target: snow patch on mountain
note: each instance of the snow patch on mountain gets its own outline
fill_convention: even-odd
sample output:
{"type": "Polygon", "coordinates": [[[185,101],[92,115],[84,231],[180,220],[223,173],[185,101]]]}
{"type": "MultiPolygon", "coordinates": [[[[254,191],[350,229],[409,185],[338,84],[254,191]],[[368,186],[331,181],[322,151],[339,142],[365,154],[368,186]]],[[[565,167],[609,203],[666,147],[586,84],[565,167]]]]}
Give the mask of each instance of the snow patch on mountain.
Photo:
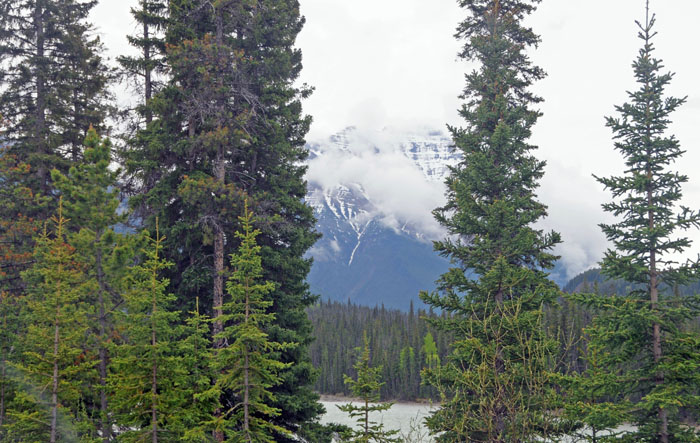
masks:
{"type": "Polygon", "coordinates": [[[318,217],[323,211],[329,211],[335,219],[345,221],[356,234],[358,242],[371,221],[376,221],[386,227],[424,241],[442,237],[444,232],[434,219],[430,211],[444,203],[444,180],[449,172],[449,166],[457,163],[460,157],[451,150],[451,139],[440,131],[427,131],[413,134],[395,133],[390,130],[367,132],[350,127],[324,141],[310,144],[309,148],[311,152],[307,177],[310,192],[307,201],[315,210],[318,217]]]}

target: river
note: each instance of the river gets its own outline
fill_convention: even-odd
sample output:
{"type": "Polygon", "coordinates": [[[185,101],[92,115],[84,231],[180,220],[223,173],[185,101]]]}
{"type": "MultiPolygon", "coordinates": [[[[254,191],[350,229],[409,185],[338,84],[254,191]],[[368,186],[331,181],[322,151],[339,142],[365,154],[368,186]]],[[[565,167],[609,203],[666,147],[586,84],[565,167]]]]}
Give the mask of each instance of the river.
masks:
{"type": "MultiPolygon", "coordinates": [[[[423,424],[423,419],[429,415],[431,410],[435,407],[428,404],[410,403],[395,403],[390,410],[380,413],[376,412],[370,415],[370,420],[384,424],[385,429],[390,430],[395,429],[400,431],[399,435],[404,441],[414,443],[428,443],[434,441],[428,437],[428,433],[423,424]]],[[[321,420],[322,424],[337,423],[352,426],[356,423],[349,418],[348,414],[338,409],[337,405],[347,404],[349,401],[327,400],[322,400],[322,403],[326,409],[326,413],[321,420]]],[[[361,404],[353,401],[352,403],[359,406],[361,404]]]]}

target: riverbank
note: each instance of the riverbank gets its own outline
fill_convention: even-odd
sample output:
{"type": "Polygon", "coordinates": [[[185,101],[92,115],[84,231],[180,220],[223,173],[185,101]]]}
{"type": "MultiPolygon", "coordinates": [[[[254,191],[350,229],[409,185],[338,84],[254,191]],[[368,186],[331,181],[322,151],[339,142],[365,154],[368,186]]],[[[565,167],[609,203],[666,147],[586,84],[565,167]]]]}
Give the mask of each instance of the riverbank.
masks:
{"type": "MultiPolygon", "coordinates": [[[[363,401],[360,399],[342,395],[320,394],[320,402],[346,402],[360,403],[363,401]]],[[[433,407],[439,407],[439,402],[435,402],[427,399],[423,400],[410,401],[404,400],[395,400],[381,401],[384,402],[390,402],[396,405],[400,404],[403,405],[428,406],[433,407]]]]}

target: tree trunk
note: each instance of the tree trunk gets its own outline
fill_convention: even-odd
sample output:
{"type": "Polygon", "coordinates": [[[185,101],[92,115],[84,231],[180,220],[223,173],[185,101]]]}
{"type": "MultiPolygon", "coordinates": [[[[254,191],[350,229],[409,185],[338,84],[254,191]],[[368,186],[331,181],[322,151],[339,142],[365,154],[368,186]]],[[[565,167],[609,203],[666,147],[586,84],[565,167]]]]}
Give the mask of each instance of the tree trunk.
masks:
{"type": "MultiPolygon", "coordinates": [[[[214,251],[214,280],[213,284],[214,290],[213,298],[214,316],[214,335],[223,331],[223,325],[219,318],[222,314],[221,309],[223,302],[223,281],[224,259],[224,235],[223,228],[220,221],[215,228],[214,251]]],[[[213,168],[214,179],[223,186],[225,183],[225,166],[223,141],[220,139],[213,168]]],[[[216,34],[217,52],[220,52],[223,45],[223,19],[220,12],[216,10],[216,34]]],[[[219,340],[215,340],[215,348],[219,348],[223,345],[219,340]]]]}
{"type": "MultiPolygon", "coordinates": [[[[8,354],[3,346],[2,350],[2,354],[0,356],[0,365],[1,363],[0,372],[0,428],[1,430],[4,421],[5,411],[6,371],[6,361],[8,357],[8,354]]],[[[7,316],[5,313],[3,316],[3,323],[2,325],[3,331],[7,332],[7,316]]],[[[5,302],[4,297],[1,293],[0,295],[0,302],[3,303],[5,302]]]]}
{"type": "MultiPolygon", "coordinates": [[[[37,68],[36,77],[36,106],[35,113],[36,123],[35,144],[34,148],[41,154],[47,154],[47,150],[45,132],[46,125],[45,118],[46,101],[45,90],[45,77],[44,67],[37,68]]],[[[34,23],[36,34],[36,56],[40,63],[45,56],[45,41],[42,2],[36,1],[34,9],[34,23]]],[[[42,160],[38,166],[37,173],[39,180],[39,185],[44,195],[48,195],[48,186],[47,181],[48,169],[42,160]]]]}
{"type": "MultiPolygon", "coordinates": [[[[244,399],[243,403],[244,407],[244,429],[248,442],[252,442],[250,434],[250,415],[249,406],[250,400],[249,396],[250,390],[250,376],[249,378],[250,367],[249,356],[246,348],[245,352],[244,363],[244,399]]],[[[248,285],[247,279],[246,282],[245,316],[244,318],[245,324],[248,324],[250,313],[250,301],[248,285]]]]}
{"type": "Polygon", "coordinates": [[[250,372],[249,361],[249,356],[246,351],[244,359],[244,398],[243,402],[244,410],[244,431],[248,442],[252,442],[252,439],[250,435],[250,406],[249,404],[250,400],[249,395],[250,387],[249,370],[250,372]]]}
{"type": "Polygon", "coordinates": [[[156,319],[157,301],[156,296],[157,292],[156,285],[156,276],[154,271],[152,278],[152,301],[151,324],[152,332],[151,336],[152,356],[152,384],[151,388],[152,402],[151,418],[152,422],[152,442],[157,443],[158,439],[157,406],[157,364],[156,341],[156,319]]]}
{"type": "MultiPolygon", "coordinates": [[[[223,323],[220,318],[222,316],[223,294],[224,249],[224,233],[220,221],[215,225],[214,252],[213,299],[214,320],[213,329],[214,337],[223,331],[223,323]]],[[[222,141],[219,141],[219,145],[213,168],[214,179],[223,186],[225,183],[225,172],[224,149],[222,145],[222,141]]],[[[215,9],[217,52],[220,52],[223,45],[223,18],[219,9],[215,9]]],[[[214,436],[215,440],[220,442],[224,441],[224,434],[220,431],[215,431],[214,436]]],[[[220,339],[214,339],[214,349],[221,349],[225,343],[220,339]]],[[[220,408],[214,412],[218,418],[221,414],[220,408]]]]}
{"type": "Polygon", "coordinates": [[[58,378],[58,363],[59,341],[59,317],[60,313],[59,308],[59,301],[57,295],[56,300],[56,310],[54,322],[54,338],[53,361],[52,391],[51,404],[50,443],[55,443],[57,440],[57,413],[58,401],[57,397],[59,376],[58,378]]]}
{"type": "MultiPolygon", "coordinates": [[[[495,418],[493,416],[497,440],[497,443],[501,441],[505,432],[506,408],[505,403],[506,399],[503,398],[503,394],[499,389],[498,397],[495,404],[494,412],[495,418]]],[[[504,372],[505,368],[501,347],[499,343],[496,344],[494,366],[496,377],[504,372]]],[[[497,306],[497,315],[502,316],[503,299],[503,290],[500,286],[495,295],[495,299],[497,306]]],[[[500,337],[498,337],[498,341],[500,341],[500,337]]]]}
{"type": "MultiPolygon", "coordinates": [[[[78,101],[77,85],[74,85],[72,94],[73,102],[73,121],[74,129],[77,135],[81,131],[79,117],[80,107],[78,101]]],[[[71,160],[76,163],[79,161],[80,157],[81,143],[78,135],[78,139],[74,140],[70,140],[71,144],[71,160]]]]}
{"type": "MultiPolygon", "coordinates": [[[[653,245],[650,254],[649,272],[650,276],[650,301],[652,311],[658,311],[658,272],[656,268],[656,254],[655,245],[653,245]]],[[[657,366],[660,362],[662,357],[661,338],[660,323],[654,322],[652,328],[652,344],[654,361],[657,366]]],[[[667,412],[664,408],[660,407],[658,412],[659,422],[659,438],[661,443],[668,443],[669,441],[667,412]]],[[[658,371],[656,375],[656,384],[659,386],[664,384],[664,375],[662,371],[658,371]]],[[[650,231],[653,231],[655,222],[654,219],[654,214],[650,209],[649,214],[649,225],[650,231]]],[[[648,190],[647,195],[648,204],[651,209],[653,195],[651,190],[648,190]]],[[[651,171],[647,174],[650,179],[651,171]]]]}
{"type": "Polygon", "coordinates": [[[107,324],[105,304],[105,292],[106,286],[104,273],[102,265],[102,252],[99,246],[101,233],[97,232],[95,240],[96,248],[96,271],[99,288],[98,295],[99,323],[99,361],[98,365],[100,392],[100,408],[101,414],[100,425],[103,442],[108,443],[111,439],[111,424],[109,420],[107,390],[106,384],[107,376],[107,362],[108,356],[105,344],[107,339],[107,324]]]}
{"type": "Polygon", "coordinates": [[[369,403],[367,399],[365,399],[365,406],[364,410],[365,414],[364,421],[365,434],[365,438],[369,438],[369,424],[368,413],[369,403]]]}
{"type": "Polygon", "coordinates": [[[152,97],[152,69],[150,65],[151,55],[151,46],[149,42],[149,28],[146,17],[148,16],[147,0],[143,0],[143,8],[144,20],[143,24],[144,50],[144,63],[145,67],[144,72],[145,83],[144,87],[145,101],[144,99],[145,111],[145,117],[147,126],[152,120],[152,112],[149,107],[149,103],[152,97]]]}
{"type": "MultiPolygon", "coordinates": [[[[215,229],[214,249],[213,302],[214,316],[213,333],[215,337],[219,334],[223,332],[223,323],[221,319],[222,314],[223,296],[223,281],[224,259],[224,236],[223,229],[218,223],[215,229]]],[[[215,166],[215,174],[218,182],[223,183],[223,161],[218,155],[215,166]]],[[[214,349],[217,350],[224,347],[223,339],[217,338],[214,341],[214,349]]],[[[220,442],[224,441],[224,434],[217,430],[214,435],[215,439],[220,442]]],[[[215,414],[218,418],[221,414],[221,409],[216,409],[215,414]]]]}
{"type": "Polygon", "coordinates": [[[0,357],[2,359],[0,362],[1,366],[0,371],[0,428],[1,430],[4,421],[5,409],[5,392],[6,362],[6,355],[3,349],[3,353],[0,357]]]}

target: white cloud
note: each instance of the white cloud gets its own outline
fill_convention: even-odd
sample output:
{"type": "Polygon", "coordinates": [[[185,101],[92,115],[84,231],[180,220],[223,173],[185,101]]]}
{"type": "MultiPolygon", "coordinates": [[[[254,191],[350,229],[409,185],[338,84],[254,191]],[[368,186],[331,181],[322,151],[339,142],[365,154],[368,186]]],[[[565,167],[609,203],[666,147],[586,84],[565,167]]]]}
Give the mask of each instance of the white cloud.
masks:
{"type": "Polygon", "coordinates": [[[402,131],[395,132],[387,129],[381,131],[357,129],[345,132],[347,145],[346,149],[339,149],[337,145],[332,145],[320,155],[309,162],[309,167],[306,178],[311,183],[319,186],[324,189],[331,189],[339,184],[358,183],[374,206],[371,216],[379,218],[384,224],[399,231],[406,222],[431,238],[439,237],[443,231],[432,217],[431,211],[444,201],[444,188],[441,183],[429,182],[416,164],[399,151],[399,144],[406,141],[406,133],[402,131]]]}
{"type": "MultiPolygon", "coordinates": [[[[455,27],[464,15],[454,0],[299,0],[307,23],[297,42],[304,55],[304,69],[300,80],[316,87],[316,92],[303,106],[314,119],[310,139],[322,139],[349,125],[357,125],[370,136],[352,149],[360,149],[358,160],[333,153],[310,168],[313,178],[328,183],[338,179],[360,181],[385,212],[392,211],[428,227],[431,223],[430,210],[440,205],[443,197],[438,184],[421,185],[414,168],[390,152],[373,152],[375,146],[384,146],[386,134],[376,135],[382,127],[407,128],[419,127],[444,128],[444,123],[459,123],[457,111],[468,65],[456,58],[461,44],[453,38],[455,27]]],[[[541,148],[535,154],[549,163],[540,193],[543,201],[549,205],[551,216],[542,224],[562,232],[565,243],[558,249],[573,272],[594,265],[607,245],[597,225],[606,218],[599,205],[610,198],[590,175],[608,175],[623,171],[622,159],[613,149],[610,132],[604,125],[604,116],[614,114],[614,106],[627,100],[625,91],[636,88],[630,66],[640,45],[634,20],[643,18],[645,0],[551,0],[542,2],[529,22],[543,38],[540,47],[532,52],[532,59],[550,74],[534,87],[545,100],[540,109],[545,113],[534,130],[533,142],[541,148]]],[[[700,3],[696,0],[651,0],[651,6],[658,16],[656,48],[669,70],[678,72],[668,91],[678,96],[689,95],[689,102],[672,117],[671,133],[676,134],[687,152],[677,168],[691,178],[685,189],[685,205],[700,208],[700,132],[696,130],[700,117],[699,58],[693,55],[694,44],[687,36],[700,15],[700,3]]],[[[92,16],[113,58],[129,50],[124,34],[136,28],[128,10],[137,0],[101,0],[92,16]]],[[[691,256],[700,249],[700,235],[689,233],[696,241],[691,256]]]]}

